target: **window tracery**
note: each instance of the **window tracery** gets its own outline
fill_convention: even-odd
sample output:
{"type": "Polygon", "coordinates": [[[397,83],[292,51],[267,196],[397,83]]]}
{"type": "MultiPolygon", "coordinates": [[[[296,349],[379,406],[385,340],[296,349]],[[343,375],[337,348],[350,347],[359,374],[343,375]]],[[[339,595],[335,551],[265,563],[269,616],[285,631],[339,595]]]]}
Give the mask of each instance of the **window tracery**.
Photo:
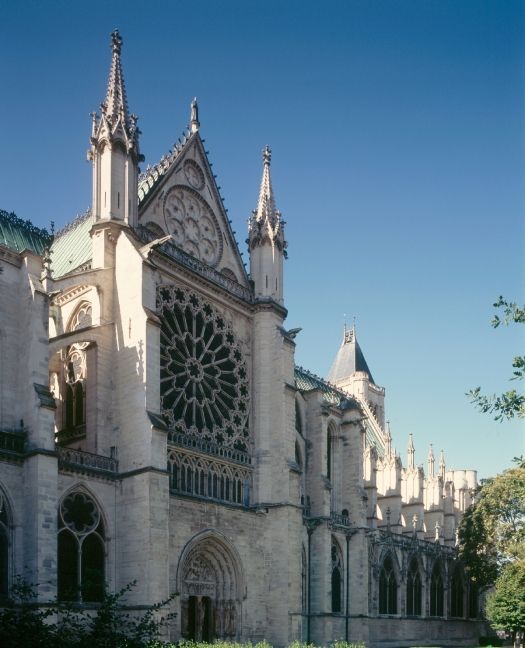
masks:
{"type": "Polygon", "coordinates": [[[168,454],[168,470],[170,477],[170,488],[172,492],[196,496],[245,506],[249,504],[251,471],[247,469],[198,456],[187,454],[178,449],[171,449],[168,454]]]}
{"type": "Polygon", "coordinates": [[[58,557],[58,600],[90,602],[100,601],[103,595],[104,587],[105,537],[103,522],[97,505],[86,492],[76,491],[65,496],[59,506],[58,519],[58,541],[57,545],[58,557]]]}
{"type": "Polygon", "coordinates": [[[172,286],[161,286],[157,295],[157,306],[161,319],[161,412],[168,426],[175,434],[182,433],[206,442],[247,452],[249,444],[248,416],[249,412],[249,385],[246,361],[231,326],[217,310],[192,291],[172,286]]]}
{"type": "Polygon", "coordinates": [[[88,302],[83,302],[77,309],[70,323],[69,330],[73,331],[91,326],[92,324],[92,305],[88,302]]]}

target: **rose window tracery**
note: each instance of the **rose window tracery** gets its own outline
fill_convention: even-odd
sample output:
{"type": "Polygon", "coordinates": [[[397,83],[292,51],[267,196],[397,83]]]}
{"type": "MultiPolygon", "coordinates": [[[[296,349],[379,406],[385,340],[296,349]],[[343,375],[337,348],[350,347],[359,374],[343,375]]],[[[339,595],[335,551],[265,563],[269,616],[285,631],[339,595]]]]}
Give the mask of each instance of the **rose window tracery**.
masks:
{"type": "Polygon", "coordinates": [[[161,409],[163,417],[171,430],[198,438],[202,441],[243,451],[248,451],[249,384],[246,363],[231,327],[220,313],[191,291],[171,286],[163,286],[158,289],[158,308],[161,318],[161,409]]]}
{"type": "Polygon", "coordinates": [[[177,185],[171,188],[167,193],[164,199],[163,211],[167,230],[172,236],[175,244],[189,254],[197,258],[212,267],[216,266],[222,257],[222,237],[215,217],[210,207],[198,193],[191,188],[177,185]]]}
{"type": "Polygon", "coordinates": [[[60,505],[60,512],[61,524],[75,533],[82,535],[87,534],[96,529],[100,521],[100,513],[94,501],[86,494],[82,492],[75,492],[65,497],[60,505]]]}

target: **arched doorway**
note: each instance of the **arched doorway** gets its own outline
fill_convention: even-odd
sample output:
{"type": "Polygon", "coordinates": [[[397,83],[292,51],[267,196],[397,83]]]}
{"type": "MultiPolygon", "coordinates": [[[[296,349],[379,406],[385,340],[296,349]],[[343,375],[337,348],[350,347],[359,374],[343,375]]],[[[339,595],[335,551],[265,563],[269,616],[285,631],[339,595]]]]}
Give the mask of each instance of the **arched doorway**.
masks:
{"type": "Polygon", "coordinates": [[[241,610],[241,574],[239,560],[235,552],[224,539],[212,533],[194,539],[182,554],[179,569],[181,600],[181,634],[190,640],[212,642],[215,638],[233,639],[240,636],[241,610]]]}

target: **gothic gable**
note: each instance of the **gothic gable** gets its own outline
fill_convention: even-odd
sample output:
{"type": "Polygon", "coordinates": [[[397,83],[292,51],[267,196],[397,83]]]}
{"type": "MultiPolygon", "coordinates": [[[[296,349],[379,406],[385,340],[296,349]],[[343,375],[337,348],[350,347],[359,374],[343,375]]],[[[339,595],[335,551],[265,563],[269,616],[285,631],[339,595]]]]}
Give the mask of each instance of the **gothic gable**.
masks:
{"type": "Polygon", "coordinates": [[[248,287],[248,278],[216,184],[199,133],[195,131],[183,143],[139,179],[139,225],[155,237],[171,235],[173,241],[180,249],[242,285],[248,287]]]}

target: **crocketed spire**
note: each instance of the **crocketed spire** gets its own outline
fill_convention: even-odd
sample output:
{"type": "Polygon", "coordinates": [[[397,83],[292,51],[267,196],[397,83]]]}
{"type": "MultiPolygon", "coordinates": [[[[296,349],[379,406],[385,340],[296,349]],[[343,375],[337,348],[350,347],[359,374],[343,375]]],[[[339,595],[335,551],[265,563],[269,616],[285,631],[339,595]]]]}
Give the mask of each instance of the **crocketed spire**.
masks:
{"type": "Polygon", "coordinates": [[[118,30],[114,30],[111,35],[112,58],[108,82],[106,97],[102,109],[107,119],[115,124],[119,116],[124,124],[129,125],[129,118],[126,93],[122,72],[121,61],[121,57],[122,39],[118,30]]]}
{"type": "Polygon", "coordinates": [[[269,242],[273,247],[275,246],[284,251],[286,247],[286,243],[284,239],[284,223],[279,210],[277,210],[272,186],[270,173],[271,153],[269,146],[266,146],[263,151],[263,173],[259,195],[257,209],[252,212],[252,216],[249,220],[249,242],[251,247],[269,242]]]}
{"type": "Polygon", "coordinates": [[[117,29],[111,33],[111,41],[112,57],[105,100],[100,107],[100,117],[95,113],[91,114],[93,121],[91,143],[93,147],[104,141],[111,143],[115,141],[121,141],[125,146],[127,151],[133,155],[137,161],[143,161],[139,151],[138,138],[140,132],[137,126],[137,116],[129,113],[121,63],[121,57],[122,39],[117,29]]]}

